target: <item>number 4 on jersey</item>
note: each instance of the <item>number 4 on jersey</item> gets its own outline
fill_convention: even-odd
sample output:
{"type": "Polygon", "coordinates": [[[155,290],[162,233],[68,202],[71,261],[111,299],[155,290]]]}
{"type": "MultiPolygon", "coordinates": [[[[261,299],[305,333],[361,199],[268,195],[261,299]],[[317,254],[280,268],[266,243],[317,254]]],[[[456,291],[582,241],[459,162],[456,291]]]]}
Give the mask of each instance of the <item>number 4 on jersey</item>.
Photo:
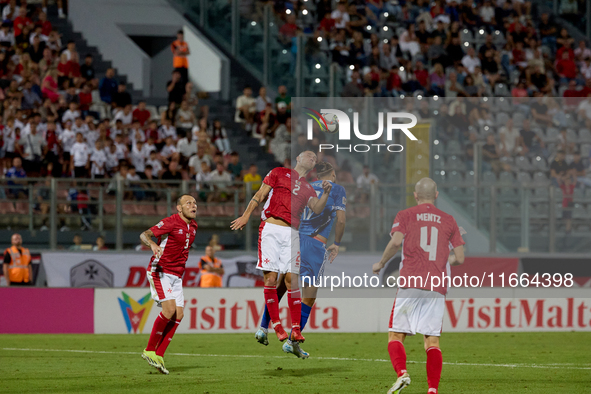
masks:
{"type": "Polygon", "coordinates": [[[423,250],[429,254],[429,261],[435,261],[436,257],[438,237],[438,229],[435,227],[431,227],[431,232],[430,243],[428,237],[428,227],[420,227],[421,234],[420,232],[420,245],[423,250]]]}

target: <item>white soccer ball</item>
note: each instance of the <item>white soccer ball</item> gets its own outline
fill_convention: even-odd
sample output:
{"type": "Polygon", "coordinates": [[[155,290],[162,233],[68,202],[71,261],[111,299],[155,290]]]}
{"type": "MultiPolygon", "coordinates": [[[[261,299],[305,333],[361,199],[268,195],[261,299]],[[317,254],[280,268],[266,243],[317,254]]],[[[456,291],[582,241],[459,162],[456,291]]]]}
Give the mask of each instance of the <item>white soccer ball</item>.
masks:
{"type": "Polygon", "coordinates": [[[323,114],[322,115],[323,117],[326,121],[327,127],[328,129],[324,132],[330,133],[334,133],[338,131],[338,126],[339,124],[337,115],[325,113],[323,114]]]}

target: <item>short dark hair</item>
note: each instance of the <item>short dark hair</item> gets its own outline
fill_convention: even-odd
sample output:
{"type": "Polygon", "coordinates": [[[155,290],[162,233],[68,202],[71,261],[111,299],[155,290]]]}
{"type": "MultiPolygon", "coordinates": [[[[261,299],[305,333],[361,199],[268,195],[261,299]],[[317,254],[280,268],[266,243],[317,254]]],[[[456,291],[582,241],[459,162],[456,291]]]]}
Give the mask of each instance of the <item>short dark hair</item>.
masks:
{"type": "Polygon", "coordinates": [[[88,57],[93,58],[93,55],[89,53],[87,54],[86,54],[85,58],[90,58],[88,57]]]}
{"type": "Polygon", "coordinates": [[[195,198],[190,194],[186,193],[181,195],[177,198],[176,206],[181,205],[181,199],[185,196],[189,196],[195,198]]]}
{"type": "Polygon", "coordinates": [[[184,32],[181,28],[181,30],[179,30],[178,29],[177,34],[183,34],[184,36],[184,32]]]}
{"type": "Polygon", "coordinates": [[[145,166],[145,170],[153,170],[153,166],[148,164],[148,165],[145,166]]]}
{"type": "Polygon", "coordinates": [[[315,167],[318,179],[319,178],[327,175],[334,170],[334,168],[329,162],[323,161],[318,163],[315,167]]]}

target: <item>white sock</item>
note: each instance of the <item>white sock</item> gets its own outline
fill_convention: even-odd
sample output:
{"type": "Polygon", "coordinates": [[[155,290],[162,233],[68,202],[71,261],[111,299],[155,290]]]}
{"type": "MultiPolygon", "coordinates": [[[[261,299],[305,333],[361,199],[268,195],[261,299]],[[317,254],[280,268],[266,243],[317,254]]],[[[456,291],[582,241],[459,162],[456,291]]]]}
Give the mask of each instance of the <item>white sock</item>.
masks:
{"type": "Polygon", "coordinates": [[[63,9],[61,8],[58,9],[58,14],[59,16],[63,16],[64,14],[63,9]]]}
{"type": "Polygon", "coordinates": [[[268,328],[260,327],[260,328],[263,332],[267,334],[268,332],[268,328]]]}

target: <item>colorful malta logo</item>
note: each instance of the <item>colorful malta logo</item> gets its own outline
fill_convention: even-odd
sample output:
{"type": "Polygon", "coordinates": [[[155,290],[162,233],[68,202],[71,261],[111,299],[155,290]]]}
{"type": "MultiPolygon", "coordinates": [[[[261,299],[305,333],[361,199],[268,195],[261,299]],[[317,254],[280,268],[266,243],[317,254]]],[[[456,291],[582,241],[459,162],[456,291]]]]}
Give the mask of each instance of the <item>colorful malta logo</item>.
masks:
{"type": "Polygon", "coordinates": [[[315,120],[319,127],[322,132],[331,133],[335,133],[338,128],[338,117],[333,114],[322,114],[310,108],[302,107],[306,110],[305,114],[309,116],[315,120]]]}
{"type": "Polygon", "coordinates": [[[138,301],[135,300],[123,291],[122,293],[122,298],[118,298],[122,313],[127,327],[128,333],[138,333],[142,333],[145,324],[153,304],[151,301],[151,294],[149,293],[138,301]]]}

